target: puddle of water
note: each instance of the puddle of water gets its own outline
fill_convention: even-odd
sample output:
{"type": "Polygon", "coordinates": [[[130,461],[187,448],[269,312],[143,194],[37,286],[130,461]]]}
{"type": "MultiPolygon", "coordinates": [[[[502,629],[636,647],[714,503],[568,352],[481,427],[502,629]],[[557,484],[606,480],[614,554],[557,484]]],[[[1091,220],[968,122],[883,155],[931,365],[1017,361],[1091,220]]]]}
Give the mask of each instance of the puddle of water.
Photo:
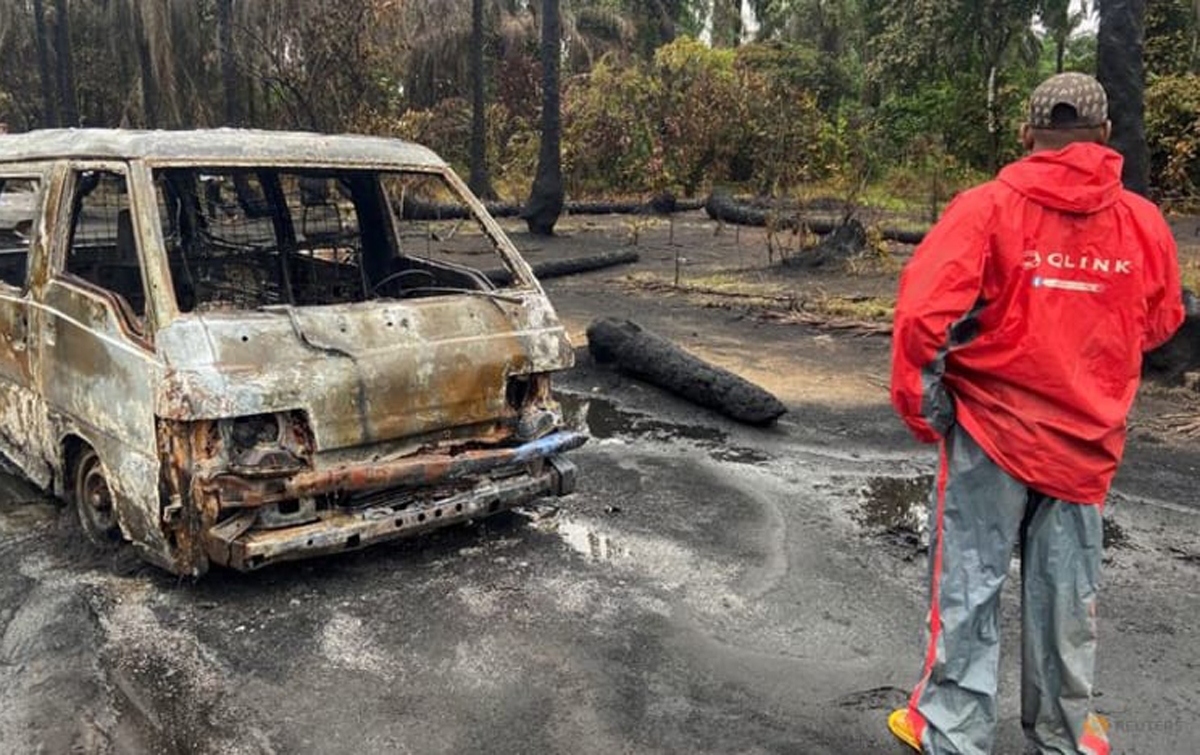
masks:
{"type": "Polygon", "coordinates": [[[928,502],[933,483],[933,476],[914,477],[875,477],[868,479],[862,493],[863,497],[862,504],[856,515],[857,522],[864,527],[920,532],[924,530],[928,502]]]}
{"type": "Polygon", "coordinates": [[[582,397],[569,394],[563,394],[558,397],[564,408],[564,413],[576,422],[581,421],[595,439],[606,439],[621,436],[648,436],[669,439],[678,438],[713,443],[724,442],[727,437],[725,433],[714,428],[684,425],[662,421],[645,414],[620,409],[607,399],[594,397],[582,397]]]}
{"type": "Polygon", "coordinates": [[[680,440],[691,441],[711,450],[711,456],[718,461],[751,464],[759,464],[771,460],[769,455],[755,449],[737,446],[728,446],[728,434],[715,428],[667,422],[642,413],[620,409],[607,399],[559,393],[558,398],[563,408],[568,425],[586,431],[594,438],[600,440],[622,437],[632,437],[663,441],[680,440]]]}
{"type": "Polygon", "coordinates": [[[629,556],[629,551],[620,544],[618,540],[587,525],[560,518],[556,523],[557,532],[567,545],[590,561],[600,563],[610,563],[620,561],[629,556]]]}
{"type": "MultiPolygon", "coordinates": [[[[888,477],[871,477],[862,491],[863,499],[861,507],[855,514],[856,521],[863,527],[879,530],[884,534],[918,542],[923,545],[927,544],[927,527],[928,505],[933,483],[932,475],[912,478],[888,477]]],[[[1103,548],[1126,549],[1133,547],[1132,541],[1121,526],[1109,518],[1104,518],[1103,523],[1103,548]]]]}

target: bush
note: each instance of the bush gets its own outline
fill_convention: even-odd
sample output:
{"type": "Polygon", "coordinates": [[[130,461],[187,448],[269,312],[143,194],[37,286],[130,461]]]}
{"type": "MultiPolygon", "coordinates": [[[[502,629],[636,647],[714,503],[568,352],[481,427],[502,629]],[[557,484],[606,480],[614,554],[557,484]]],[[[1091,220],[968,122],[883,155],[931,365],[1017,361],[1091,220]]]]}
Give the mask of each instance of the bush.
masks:
{"type": "Polygon", "coordinates": [[[464,172],[469,165],[469,149],[471,129],[471,110],[469,102],[460,98],[446,98],[427,110],[410,110],[391,124],[389,131],[394,135],[430,147],[460,172],[464,172]]]}
{"type": "Polygon", "coordinates": [[[1151,169],[1156,187],[1167,196],[1195,198],[1200,187],[1200,75],[1163,76],[1152,82],[1146,92],[1146,117],[1147,133],[1151,154],[1151,169]]]}
{"type": "Polygon", "coordinates": [[[749,182],[760,192],[780,191],[828,170],[818,91],[796,85],[799,74],[778,63],[789,60],[789,48],[772,47],[766,54],[751,45],[737,51],[713,49],[693,39],[683,38],[660,48],[652,61],[618,67],[606,59],[587,76],[572,80],[564,97],[564,168],[571,193],[598,191],[637,193],[671,191],[691,196],[714,182],[749,182]]]}
{"type": "Polygon", "coordinates": [[[738,67],[790,88],[815,96],[817,103],[822,110],[830,111],[838,107],[844,98],[853,94],[850,77],[840,62],[812,48],[775,42],[742,46],[737,49],[736,56],[738,67]]]}
{"type": "Polygon", "coordinates": [[[572,79],[563,96],[563,169],[569,195],[640,192],[661,181],[661,155],[655,165],[653,152],[656,144],[651,115],[659,96],[659,87],[640,66],[620,67],[606,57],[588,75],[572,79]]]}

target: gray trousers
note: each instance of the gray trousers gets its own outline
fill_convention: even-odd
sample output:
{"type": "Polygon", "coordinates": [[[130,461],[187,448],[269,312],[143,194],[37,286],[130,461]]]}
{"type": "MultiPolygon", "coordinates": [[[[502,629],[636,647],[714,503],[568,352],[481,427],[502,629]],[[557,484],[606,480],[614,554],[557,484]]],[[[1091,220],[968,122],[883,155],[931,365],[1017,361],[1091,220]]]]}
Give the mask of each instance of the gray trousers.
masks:
{"type": "Polygon", "coordinates": [[[910,721],[927,754],[983,755],[992,752],[997,720],[1000,597],[1015,546],[1021,547],[1022,607],[1022,720],[1025,732],[1041,753],[1108,755],[1106,735],[1091,711],[1096,643],[1096,598],[1102,551],[1102,511],[1100,506],[1070,503],[1043,495],[1015,480],[997,466],[965,431],[955,426],[943,444],[942,462],[930,515],[931,612],[924,674],[910,699],[910,721]]]}

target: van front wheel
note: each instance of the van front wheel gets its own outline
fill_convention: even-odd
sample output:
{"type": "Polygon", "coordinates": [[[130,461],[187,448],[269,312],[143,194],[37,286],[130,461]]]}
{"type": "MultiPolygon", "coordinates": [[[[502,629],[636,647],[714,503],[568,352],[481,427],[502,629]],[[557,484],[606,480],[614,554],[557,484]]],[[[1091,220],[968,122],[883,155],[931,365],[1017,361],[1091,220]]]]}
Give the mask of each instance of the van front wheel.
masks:
{"type": "Polygon", "coordinates": [[[119,545],[122,539],[112,494],[99,458],[93,449],[84,447],[74,467],[74,502],[82,529],[89,540],[97,546],[108,549],[119,545]]]}

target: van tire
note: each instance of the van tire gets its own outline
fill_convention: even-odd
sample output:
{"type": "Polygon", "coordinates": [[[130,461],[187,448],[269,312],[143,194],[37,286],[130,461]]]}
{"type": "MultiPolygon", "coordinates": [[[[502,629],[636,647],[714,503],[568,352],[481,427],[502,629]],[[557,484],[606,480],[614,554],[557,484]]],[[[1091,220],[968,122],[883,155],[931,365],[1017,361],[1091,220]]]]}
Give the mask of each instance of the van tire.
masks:
{"type": "Polygon", "coordinates": [[[92,544],[104,550],[113,550],[121,544],[122,538],[114,499],[99,457],[92,448],[84,446],[80,451],[73,466],[72,481],[72,501],[77,513],[81,529],[92,544]]]}

